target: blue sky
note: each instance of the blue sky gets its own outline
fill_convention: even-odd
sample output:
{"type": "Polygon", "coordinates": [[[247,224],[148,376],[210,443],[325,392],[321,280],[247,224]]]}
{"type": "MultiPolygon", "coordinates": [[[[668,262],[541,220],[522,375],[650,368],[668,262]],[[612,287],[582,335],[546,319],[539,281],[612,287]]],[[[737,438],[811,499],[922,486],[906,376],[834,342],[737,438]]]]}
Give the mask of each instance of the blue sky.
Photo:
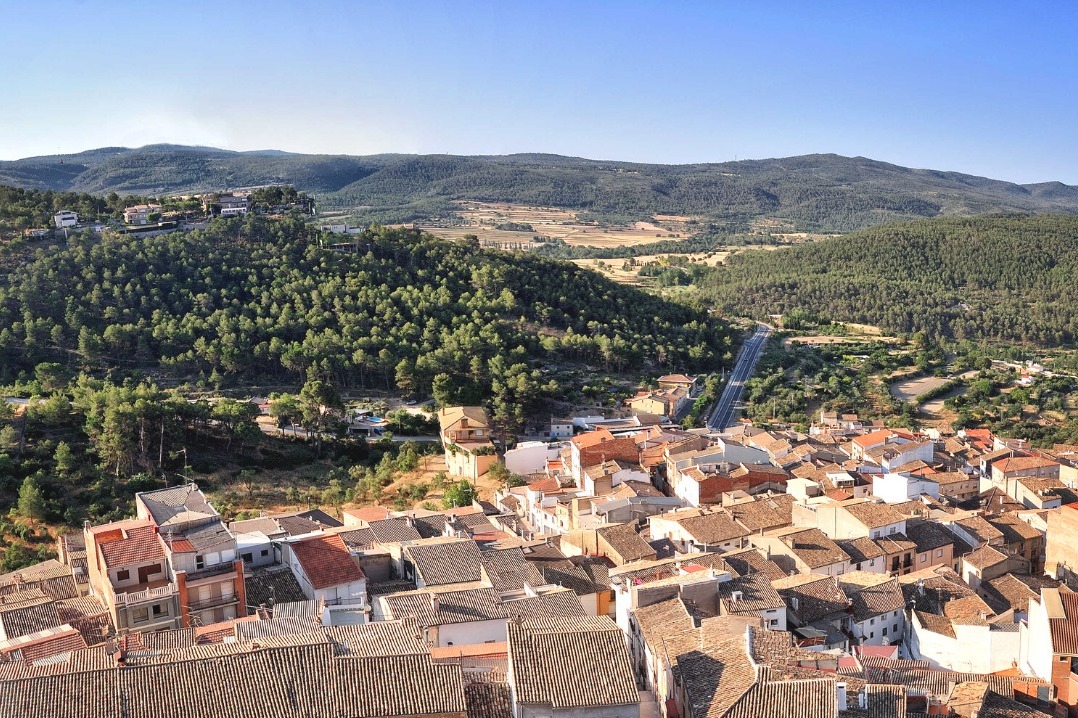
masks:
{"type": "Polygon", "coordinates": [[[651,162],[699,162],[831,152],[1024,182],[1055,180],[1078,184],[1078,58],[1072,39],[1078,27],[1078,3],[959,2],[603,2],[546,0],[481,2],[194,2],[186,3],[2,0],[0,18],[0,159],[169,141],[232,148],[359,154],[386,152],[477,154],[540,152],[651,162]]]}

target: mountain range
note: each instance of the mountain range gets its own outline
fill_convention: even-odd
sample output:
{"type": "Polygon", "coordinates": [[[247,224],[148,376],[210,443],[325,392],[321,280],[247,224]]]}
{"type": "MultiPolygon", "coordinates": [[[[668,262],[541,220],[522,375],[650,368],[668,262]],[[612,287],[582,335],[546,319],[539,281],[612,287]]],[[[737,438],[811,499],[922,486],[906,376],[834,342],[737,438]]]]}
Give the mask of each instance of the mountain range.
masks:
{"type": "Polygon", "coordinates": [[[478,156],[381,154],[365,156],[297,154],[275,150],[240,152],[204,147],[153,145],[135,149],[112,147],[77,153],[0,162],[0,183],[27,188],[119,194],[170,194],[283,182],[316,196],[320,209],[346,210],[361,218],[386,222],[424,219],[451,214],[458,199],[568,208],[604,221],[640,220],[657,214],[688,215],[736,229],[760,220],[777,220],[780,226],[801,231],[843,232],[902,219],[1011,213],[1033,214],[1050,213],[1078,214],[1078,187],[1056,182],[1018,184],[954,172],[909,168],[870,159],[829,154],[705,164],[667,165],[595,160],[547,154],[478,156]]]}

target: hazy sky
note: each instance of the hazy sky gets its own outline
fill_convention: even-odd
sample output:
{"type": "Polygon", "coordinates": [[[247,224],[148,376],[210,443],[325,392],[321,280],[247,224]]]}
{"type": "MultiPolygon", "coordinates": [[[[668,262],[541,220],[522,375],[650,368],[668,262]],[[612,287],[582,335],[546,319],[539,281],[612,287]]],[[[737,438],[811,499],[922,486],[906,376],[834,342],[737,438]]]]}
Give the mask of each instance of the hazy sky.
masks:
{"type": "Polygon", "coordinates": [[[597,158],[682,163],[831,152],[1025,182],[1057,179],[1078,185],[1078,4],[1069,2],[720,2],[602,2],[549,0],[474,2],[382,2],[295,0],[284,2],[63,2],[59,0],[0,0],[0,159],[167,142],[250,149],[359,154],[385,152],[479,154],[548,152],[597,158]]]}

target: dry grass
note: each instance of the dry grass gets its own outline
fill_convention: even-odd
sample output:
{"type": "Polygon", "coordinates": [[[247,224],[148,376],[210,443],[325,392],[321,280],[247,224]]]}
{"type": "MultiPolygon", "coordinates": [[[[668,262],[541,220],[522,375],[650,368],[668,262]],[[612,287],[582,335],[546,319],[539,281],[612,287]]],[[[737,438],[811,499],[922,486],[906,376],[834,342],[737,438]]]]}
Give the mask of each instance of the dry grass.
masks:
{"type": "Polygon", "coordinates": [[[597,223],[581,221],[575,211],[558,208],[472,201],[460,201],[458,214],[464,221],[464,225],[442,227],[422,224],[423,229],[437,236],[458,240],[467,235],[476,235],[482,243],[497,244],[530,243],[533,236],[538,235],[563,240],[572,245],[603,247],[629,246],[667,239],[683,239],[692,234],[686,223],[694,218],[677,215],[663,215],[655,217],[652,222],[637,222],[630,226],[601,226],[597,223]],[[534,231],[524,232],[495,229],[497,224],[513,223],[530,225],[534,231]]]}

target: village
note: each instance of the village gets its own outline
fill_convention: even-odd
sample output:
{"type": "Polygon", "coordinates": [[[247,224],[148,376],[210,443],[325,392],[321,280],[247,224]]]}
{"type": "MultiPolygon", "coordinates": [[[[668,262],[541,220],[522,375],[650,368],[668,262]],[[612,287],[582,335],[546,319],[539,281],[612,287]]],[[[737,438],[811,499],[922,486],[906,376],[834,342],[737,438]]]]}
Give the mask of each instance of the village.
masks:
{"type": "Polygon", "coordinates": [[[553,418],[544,441],[524,441],[499,456],[489,415],[482,407],[446,407],[436,411],[446,467],[452,478],[474,481],[499,463],[515,478],[490,497],[448,510],[349,508],[335,516],[318,508],[226,521],[193,482],[136,494],[137,517],[60,536],[56,558],[0,577],[0,716],[86,715],[87,703],[100,704],[100,715],[190,715],[209,705],[229,705],[227,715],[397,715],[520,718],[536,716],[764,716],[1075,715],[1078,710],[1078,577],[1070,564],[1078,538],[1078,446],[1057,445],[1049,451],[983,429],[910,431],[821,410],[808,432],[760,429],[745,420],[723,430],[685,429],[670,419],[701,391],[698,378],[674,374],[629,400],[630,416],[553,418]],[[161,682],[173,686],[166,710],[150,697],[161,682]]]}

